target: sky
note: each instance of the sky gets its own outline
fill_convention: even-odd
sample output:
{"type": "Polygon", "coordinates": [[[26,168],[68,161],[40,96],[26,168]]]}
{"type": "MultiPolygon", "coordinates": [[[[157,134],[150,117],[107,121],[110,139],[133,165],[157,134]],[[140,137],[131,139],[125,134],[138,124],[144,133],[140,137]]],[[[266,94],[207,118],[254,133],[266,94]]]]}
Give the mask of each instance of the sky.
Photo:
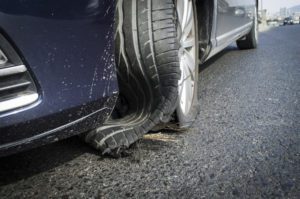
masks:
{"type": "MultiPolygon", "coordinates": [[[[300,5],[300,0],[260,0],[258,1],[263,2],[263,8],[268,10],[269,13],[273,13],[278,12],[280,8],[285,7],[289,8],[296,5],[300,5]]],[[[261,4],[260,7],[259,9],[261,9],[261,4]]]]}

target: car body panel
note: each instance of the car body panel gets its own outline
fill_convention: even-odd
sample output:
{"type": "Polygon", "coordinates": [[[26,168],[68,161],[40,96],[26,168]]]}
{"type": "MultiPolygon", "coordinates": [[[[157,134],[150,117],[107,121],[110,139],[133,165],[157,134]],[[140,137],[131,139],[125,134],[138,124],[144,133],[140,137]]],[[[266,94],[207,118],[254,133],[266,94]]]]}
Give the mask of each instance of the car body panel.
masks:
{"type": "MultiPolygon", "coordinates": [[[[114,105],[113,103],[106,104],[117,96],[118,90],[114,59],[113,37],[114,25],[114,2],[109,0],[100,1],[96,0],[79,0],[70,2],[69,0],[33,0],[29,1],[13,0],[2,0],[0,7],[0,31],[15,48],[33,77],[38,88],[39,100],[35,104],[0,114],[0,145],[7,149],[7,144],[21,141],[65,126],[75,121],[80,121],[90,115],[99,114],[93,122],[85,123],[87,127],[92,128],[104,122],[114,105]]],[[[83,131],[88,129],[83,127],[83,131]]]]}
{"type": "Polygon", "coordinates": [[[218,4],[217,9],[218,9],[217,18],[217,29],[216,36],[217,38],[228,33],[240,28],[249,23],[253,22],[253,19],[255,11],[254,9],[255,7],[255,1],[253,0],[242,0],[244,1],[236,0],[218,0],[218,4]]]}
{"type": "Polygon", "coordinates": [[[253,20],[255,16],[256,6],[256,0],[245,0],[241,1],[237,0],[214,0],[214,9],[213,22],[211,34],[211,50],[209,54],[206,59],[207,60],[225,48],[229,45],[245,35],[250,31],[253,25],[253,20]]]}

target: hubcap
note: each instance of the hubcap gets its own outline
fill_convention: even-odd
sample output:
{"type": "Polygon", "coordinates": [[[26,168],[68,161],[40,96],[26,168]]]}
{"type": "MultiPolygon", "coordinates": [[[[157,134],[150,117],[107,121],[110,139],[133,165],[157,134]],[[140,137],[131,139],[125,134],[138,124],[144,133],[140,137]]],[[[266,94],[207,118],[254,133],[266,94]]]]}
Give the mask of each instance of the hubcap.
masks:
{"type": "Polygon", "coordinates": [[[182,111],[185,115],[189,113],[191,108],[194,96],[195,90],[196,69],[197,65],[196,64],[196,41],[195,20],[194,15],[193,4],[192,0],[177,0],[177,11],[179,26],[178,24],[178,29],[180,41],[179,58],[180,61],[181,77],[178,88],[179,88],[179,105],[182,111]]]}

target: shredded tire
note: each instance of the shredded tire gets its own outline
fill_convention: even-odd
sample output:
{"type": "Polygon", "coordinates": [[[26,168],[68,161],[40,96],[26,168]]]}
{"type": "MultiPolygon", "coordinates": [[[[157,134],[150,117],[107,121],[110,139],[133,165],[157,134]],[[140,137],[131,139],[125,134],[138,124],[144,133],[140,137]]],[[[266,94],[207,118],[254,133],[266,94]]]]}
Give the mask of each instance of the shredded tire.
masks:
{"type": "Polygon", "coordinates": [[[176,9],[173,0],[118,0],[116,7],[116,21],[115,40],[116,48],[115,52],[120,93],[127,101],[128,109],[124,117],[117,119],[111,119],[103,126],[86,134],[85,141],[104,154],[118,156],[121,152],[139,139],[158,124],[167,121],[175,111],[177,105],[178,91],[178,83],[181,74],[179,64],[178,51],[180,46],[177,36],[177,28],[176,9]]]}

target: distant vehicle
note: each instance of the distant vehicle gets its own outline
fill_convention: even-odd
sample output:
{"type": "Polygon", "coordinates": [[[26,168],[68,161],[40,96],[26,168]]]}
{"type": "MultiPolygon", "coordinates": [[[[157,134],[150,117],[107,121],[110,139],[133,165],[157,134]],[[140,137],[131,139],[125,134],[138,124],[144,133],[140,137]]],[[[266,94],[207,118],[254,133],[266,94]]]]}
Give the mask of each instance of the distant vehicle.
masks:
{"type": "Polygon", "coordinates": [[[293,25],[294,23],[294,21],[292,17],[288,17],[284,19],[283,24],[284,25],[293,25]]]}
{"type": "Polygon", "coordinates": [[[280,20],[278,20],[278,24],[279,26],[283,26],[284,24],[284,20],[282,19],[280,20]]]}
{"type": "Polygon", "coordinates": [[[278,26],[279,25],[279,21],[276,19],[272,20],[267,20],[267,24],[270,26],[278,26]]]}
{"type": "Polygon", "coordinates": [[[293,23],[295,24],[299,24],[300,22],[300,17],[293,17],[293,23]]]}
{"type": "Polygon", "coordinates": [[[0,156],[6,155],[76,135],[81,134],[86,142],[104,153],[117,153],[140,139],[148,132],[162,123],[167,123],[173,118],[180,128],[189,128],[199,112],[198,97],[198,66],[212,57],[235,41],[239,49],[253,49],[257,47],[258,39],[257,0],[115,0],[41,0],[1,0],[0,9],[0,156]]]}

